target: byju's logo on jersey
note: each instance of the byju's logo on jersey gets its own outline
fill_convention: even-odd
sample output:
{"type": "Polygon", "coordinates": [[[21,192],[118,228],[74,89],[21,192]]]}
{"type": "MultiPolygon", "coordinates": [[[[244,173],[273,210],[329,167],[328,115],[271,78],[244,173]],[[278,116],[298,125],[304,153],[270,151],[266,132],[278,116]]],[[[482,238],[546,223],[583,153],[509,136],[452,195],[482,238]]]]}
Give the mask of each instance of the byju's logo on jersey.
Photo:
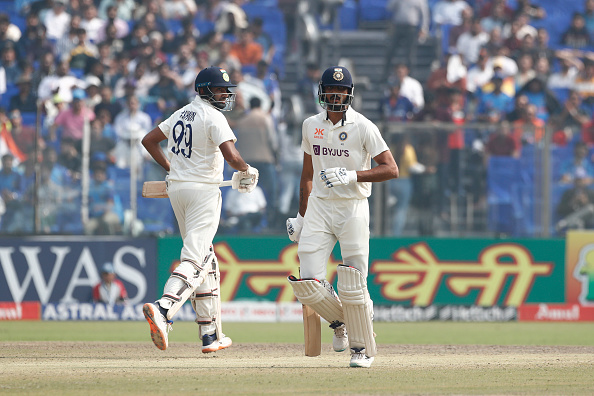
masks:
{"type": "Polygon", "coordinates": [[[349,150],[336,149],[324,147],[322,147],[318,145],[313,145],[313,151],[314,155],[319,156],[324,156],[341,157],[339,156],[349,157],[349,150]]]}
{"type": "Polygon", "coordinates": [[[323,133],[324,129],[315,128],[314,137],[315,138],[319,139],[323,139],[323,133]]]}

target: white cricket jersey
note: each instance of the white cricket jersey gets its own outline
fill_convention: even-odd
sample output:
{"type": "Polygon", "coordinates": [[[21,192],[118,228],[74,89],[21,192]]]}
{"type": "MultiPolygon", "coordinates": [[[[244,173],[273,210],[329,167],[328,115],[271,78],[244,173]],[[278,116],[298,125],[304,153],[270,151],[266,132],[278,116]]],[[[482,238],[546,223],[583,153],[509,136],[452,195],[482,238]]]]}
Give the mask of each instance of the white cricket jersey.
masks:
{"type": "Polygon", "coordinates": [[[349,106],[344,123],[340,122],[334,125],[327,118],[326,111],[310,117],[303,122],[302,131],[302,150],[311,156],[314,171],[313,184],[311,195],[324,199],[362,199],[370,196],[372,182],[357,183],[330,188],[326,188],[319,175],[321,170],[336,167],[340,167],[356,171],[367,170],[371,169],[371,159],[389,149],[375,124],[349,106]]]}
{"type": "Polygon", "coordinates": [[[167,148],[167,155],[170,161],[170,169],[169,180],[220,184],[223,180],[224,158],[219,148],[220,144],[230,140],[235,142],[236,138],[224,115],[211,104],[196,96],[194,100],[173,114],[159,125],[160,129],[168,139],[167,148]]]}

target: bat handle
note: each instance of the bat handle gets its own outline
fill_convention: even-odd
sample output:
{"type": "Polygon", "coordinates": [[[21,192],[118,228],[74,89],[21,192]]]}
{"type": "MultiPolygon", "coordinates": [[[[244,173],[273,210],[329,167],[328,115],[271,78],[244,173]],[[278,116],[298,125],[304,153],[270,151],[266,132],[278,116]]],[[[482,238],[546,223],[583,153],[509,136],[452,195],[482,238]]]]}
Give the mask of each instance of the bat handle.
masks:
{"type": "Polygon", "coordinates": [[[221,182],[220,187],[223,187],[232,186],[232,180],[225,180],[221,182]]]}

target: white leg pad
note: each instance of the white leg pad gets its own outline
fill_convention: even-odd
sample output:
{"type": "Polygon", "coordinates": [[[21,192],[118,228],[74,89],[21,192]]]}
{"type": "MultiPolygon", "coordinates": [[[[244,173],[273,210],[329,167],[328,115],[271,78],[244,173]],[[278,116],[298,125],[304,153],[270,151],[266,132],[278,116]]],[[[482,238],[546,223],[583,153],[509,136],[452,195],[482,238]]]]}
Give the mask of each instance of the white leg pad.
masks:
{"type": "Polygon", "coordinates": [[[359,348],[364,347],[366,351],[365,354],[371,357],[376,355],[376,346],[373,329],[373,303],[368,292],[366,280],[358,269],[344,265],[339,265],[337,269],[338,280],[337,284],[338,294],[342,302],[345,322],[351,348],[359,348]]]}
{"type": "Polygon", "coordinates": [[[342,304],[331,286],[328,282],[315,279],[298,279],[291,275],[288,278],[289,282],[293,288],[295,296],[301,303],[310,307],[323,318],[331,324],[337,322],[344,323],[342,304]]]}
{"type": "Polygon", "coordinates": [[[217,337],[220,340],[222,333],[220,289],[220,272],[217,259],[211,246],[210,263],[205,264],[205,271],[209,271],[205,280],[194,292],[191,297],[192,305],[196,313],[196,322],[200,327],[200,337],[206,334],[211,334],[216,331],[217,337]]]}
{"type": "Polygon", "coordinates": [[[172,318],[194,292],[194,290],[202,284],[207,276],[208,271],[203,270],[205,264],[211,260],[209,255],[201,265],[194,262],[183,260],[172,273],[165,286],[162,298],[158,301],[161,307],[168,310],[167,319],[172,321],[172,318]]]}

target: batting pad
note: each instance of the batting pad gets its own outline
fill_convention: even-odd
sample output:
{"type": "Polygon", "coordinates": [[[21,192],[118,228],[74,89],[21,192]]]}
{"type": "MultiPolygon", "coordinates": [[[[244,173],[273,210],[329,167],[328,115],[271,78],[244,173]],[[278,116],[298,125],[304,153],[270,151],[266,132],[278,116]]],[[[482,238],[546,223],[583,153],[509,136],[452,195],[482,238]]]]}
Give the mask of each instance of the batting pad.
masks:
{"type": "Polygon", "coordinates": [[[330,323],[339,322],[344,323],[343,313],[343,309],[340,301],[335,294],[326,288],[322,282],[316,279],[298,279],[291,275],[288,278],[289,282],[293,288],[295,296],[301,303],[310,307],[323,318],[330,323]]]}
{"type": "Polygon", "coordinates": [[[367,287],[367,283],[361,272],[356,268],[344,265],[339,265],[337,269],[338,282],[337,283],[338,294],[342,302],[345,322],[351,348],[356,348],[365,347],[365,354],[370,357],[376,355],[376,345],[373,330],[373,303],[369,295],[367,287]]]}
{"type": "MultiPolygon", "coordinates": [[[[208,274],[208,272],[194,262],[183,260],[172,273],[164,288],[164,293],[162,297],[159,301],[161,306],[168,310],[167,319],[171,321],[177,312],[194,292],[195,289],[203,283],[208,274]]],[[[205,262],[209,261],[210,257],[206,258],[205,262]]]]}
{"type": "Polygon", "coordinates": [[[218,265],[218,261],[211,246],[210,254],[211,262],[205,265],[204,269],[208,274],[204,282],[196,288],[191,298],[191,302],[196,314],[196,322],[200,327],[200,336],[207,334],[212,334],[216,328],[217,339],[221,339],[222,332],[221,313],[220,288],[220,273],[218,265]]]}

